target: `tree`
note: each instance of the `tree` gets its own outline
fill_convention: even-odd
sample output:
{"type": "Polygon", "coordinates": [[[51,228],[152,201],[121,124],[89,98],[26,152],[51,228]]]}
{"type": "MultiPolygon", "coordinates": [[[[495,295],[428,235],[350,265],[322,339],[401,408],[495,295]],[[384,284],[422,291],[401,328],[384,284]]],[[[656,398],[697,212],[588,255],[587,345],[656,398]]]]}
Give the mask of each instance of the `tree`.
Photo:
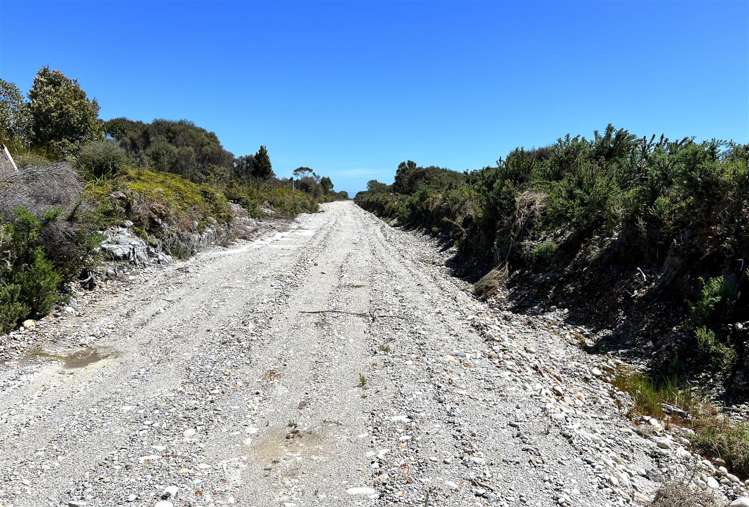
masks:
{"type": "Polygon", "coordinates": [[[390,191],[390,186],[384,183],[380,182],[376,180],[369,180],[367,183],[367,191],[373,193],[384,193],[390,191]]]}
{"type": "Polygon", "coordinates": [[[238,178],[244,180],[248,180],[253,177],[255,161],[254,155],[246,155],[237,158],[234,163],[233,168],[234,175],[238,178]]]}
{"type": "Polygon", "coordinates": [[[325,176],[320,179],[320,185],[324,194],[328,194],[332,192],[334,185],[332,181],[329,177],[325,176]]]}
{"type": "Polygon", "coordinates": [[[12,150],[16,150],[28,146],[31,122],[30,121],[29,111],[22,94],[15,84],[0,79],[0,143],[7,145],[12,150]]]}
{"type": "Polygon", "coordinates": [[[261,145],[254,157],[254,161],[252,173],[253,176],[260,179],[268,179],[274,176],[271,163],[267,149],[264,145],[261,145]]]}
{"type": "Polygon", "coordinates": [[[293,175],[300,179],[310,176],[315,173],[314,172],[311,168],[305,166],[301,166],[293,170],[293,175]]]}
{"type": "Polygon", "coordinates": [[[99,106],[97,102],[89,99],[76,80],[69,79],[61,72],[44,67],[37,73],[29,94],[29,109],[33,124],[31,140],[33,145],[47,149],[52,156],[66,156],[74,152],[81,143],[101,138],[101,126],[98,118],[99,106]]]}
{"type": "Polygon", "coordinates": [[[402,162],[398,166],[393,185],[393,191],[400,193],[411,193],[413,190],[409,184],[409,179],[417,170],[417,166],[415,162],[408,160],[410,161],[402,162]]]}

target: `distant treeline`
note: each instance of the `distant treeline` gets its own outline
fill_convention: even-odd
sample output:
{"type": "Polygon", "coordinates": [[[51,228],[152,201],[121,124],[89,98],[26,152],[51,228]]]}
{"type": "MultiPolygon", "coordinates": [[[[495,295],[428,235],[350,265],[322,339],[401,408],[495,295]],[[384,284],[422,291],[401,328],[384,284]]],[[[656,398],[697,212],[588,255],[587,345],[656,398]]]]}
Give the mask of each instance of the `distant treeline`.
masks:
{"type": "Polygon", "coordinates": [[[615,331],[599,347],[634,349],[655,357],[654,368],[662,376],[706,370],[725,373],[738,389],[749,366],[749,145],[718,141],[696,142],[691,139],[642,138],[610,126],[590,139],[568,135],[550,146],[533,149],[516,148],[494,166],[474,171],[457,172],[437,167],[421,167],[410,161],[399,164],[393,185],[370,180],[367,191],[357,194],[356,203],[380,216],[395,219],[402,225],[423,228],[457,246],[456,269],[477,278],[490,272],[478,286],[486,291],[488,279],[511,289],[510,301],[519,306],[559,304],[570,308],[571,318],[615,331]]]}

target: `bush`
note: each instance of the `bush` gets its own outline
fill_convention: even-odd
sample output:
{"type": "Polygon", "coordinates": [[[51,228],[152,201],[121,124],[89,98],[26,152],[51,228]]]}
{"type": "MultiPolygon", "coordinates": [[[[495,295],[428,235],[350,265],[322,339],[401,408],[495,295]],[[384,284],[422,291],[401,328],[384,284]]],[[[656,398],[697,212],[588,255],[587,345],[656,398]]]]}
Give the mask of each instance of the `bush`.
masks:
{"type": "Polygon", "coordinates": [[[77,157],[77,167],[91,176],[96,177],[106,177],[111,176],[120,172],[127,162],[127,156],[124,150],[112,141],[95,141],[87,144],[82,147],[77,157]]]}
{"type": "MultiPolygon", "coordinates": [[[[59,299],[59,292],[63,279],[45,253],[40,243],[41,232],[45,224],[31,213],[21,208],[17,212],[14,223],[4,225],[0,237],[0,250],[4,258],[0,270],[0,332],[6,332],[14,328],[20,320],[30,317],[38,318],[46,314],[59,299]]],[[[55,219],[49,216],[45,221],[55,219]]]]}
{"type": "Polygon", "coordinates": [[[710,329],[702,326],[695,329],[695,337],[699,353],[706,359],[705,366],[712,370],[720,372],[725,372],[729,371],[736,361],[736,351],[732,348],[718,341],[716,337],[716,333],[710,329]]]}
{"type": "Polygon", "coordinates": [[[16,284],[10,283],[10,279],[0,282],[0,335],[14,329],[16,325],[30,314],[30,308],[21,299],[21,286],[16,284]]]}
{"type": "Polygon", "coordinates": [[[743,479],[749,477],[749,423],[735,423],[722,416],[706,418],[700,419],[695,428],[695,434],[692,440],[693,445],[704,455],[724,460],[728,469],[743,479]]]}

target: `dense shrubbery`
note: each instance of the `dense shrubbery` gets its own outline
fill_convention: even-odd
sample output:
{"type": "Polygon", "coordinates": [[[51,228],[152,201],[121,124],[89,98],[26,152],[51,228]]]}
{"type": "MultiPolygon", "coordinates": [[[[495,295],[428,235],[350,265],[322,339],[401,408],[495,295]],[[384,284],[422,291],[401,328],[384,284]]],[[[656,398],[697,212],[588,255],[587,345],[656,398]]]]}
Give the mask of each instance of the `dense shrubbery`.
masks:
{"type": "Polygon", "coordinates": [[[112,176],[120,172],[127,163],[127,154],[115,142],[105,140],[103,141],[94,141],[84,145],[81,149],[76,158],[77,166],[88,175],[95,177],[103,177],[112,176]]]}
{"type": "Polygon", "coordinates": [[[392,186],[371,181],[367,191],[357,195],[357,203],[379,215],[394,218],[404,225],[423,227],[456,243],[463,266],[481,274],[499,265],[517,276],[526,274],[526,281],[539,280],[546,294],[558,299],[573,297],[576,289],[589,298],[611,296],[612,308],[597,301],[592,313],[643,310],[651,303],[662,302],[673,310],[674,320],[662,319],[667,326],[677,324],[689,338],[672,351],[677,362],[730,370],[748,337],[739,323],[749,320],[749,281],[746,268],[749,261],[749,146],[713,141],[698,143],[691,140],[644,139],[610,126],[592,139],[568,136],[547,147],[532,150],[516,149],[496,166],[468,173],[401,163],[392,186]]]}
{"type": "Polygon", "coordinates": [[[60,298],[60,290],[65,281],[78,275],[83,269],[92,263],[94,256],[94,243],[88,240],[92,237],[73,227],[66,228],[57,221],[57,210],[50,210],[40,219],[23,208],[19,208],[13,221],[0,225],[0,254],[2,258],[0,264],[0,333],[10,330],[22,320],[28,317],[39,317],[45,315],[60,298]]]}
{"type": "Polygon", "coordinates": [[[186,121],[156,120],[149,123],[120,118],[102,122],[98,117],[99,105],[88,97],[76,81],[46,67],[38,72],[26,101],[17,86],[0,79],[0,142],[10,148],[23,171],[6,176],[0,185],[0,251],[4,263],[0,269],[0,334],[10,329],[22,319],[43,316],[58,299],[63,285],[87,273],[94,260],[93,251],[99,239],[97,232],[128,220],[134,223],[133,230],[153,245],[159,245],[177,256],[187,255],[179,239],[205,230],[207,224],[228,224],[233,219],[229,200],[244,206],[253,217],[272,215],[286,217],[318,210],[318,203],[348,196],[333,192],[333,182],[312,173],[296,180],[276,180],[267,148],[261,145],[256,153],[236,158],[224,148],[215,134],[186,121]]]}

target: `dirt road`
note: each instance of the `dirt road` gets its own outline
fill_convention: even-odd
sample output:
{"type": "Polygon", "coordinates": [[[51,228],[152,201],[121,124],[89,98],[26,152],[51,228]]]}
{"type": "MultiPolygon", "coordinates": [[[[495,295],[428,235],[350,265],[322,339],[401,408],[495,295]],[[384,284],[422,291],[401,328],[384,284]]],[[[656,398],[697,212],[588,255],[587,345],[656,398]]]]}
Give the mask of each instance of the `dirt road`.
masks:
{"type": "Polygon", "coordinates": [[[557,324],[547,319],[492,312],[472,297],[460,281],[446,275],[439,252],[425,239],[392,228],[349,202],[326,204],[322,213],[300,217],[289,230],[227,249],[217,249],[162,270],[117,295],[97,301],[54,323],[55,335],[34,358],[18,357],[0,368],[0,505],[285,505],[610,505],[635,503],[651,495],[663,468],[656,445],[634,433],[618,411],[595,362],[558,335],[557,324]],[[99,355],[67,357],[82,345],[99,355]]]}

